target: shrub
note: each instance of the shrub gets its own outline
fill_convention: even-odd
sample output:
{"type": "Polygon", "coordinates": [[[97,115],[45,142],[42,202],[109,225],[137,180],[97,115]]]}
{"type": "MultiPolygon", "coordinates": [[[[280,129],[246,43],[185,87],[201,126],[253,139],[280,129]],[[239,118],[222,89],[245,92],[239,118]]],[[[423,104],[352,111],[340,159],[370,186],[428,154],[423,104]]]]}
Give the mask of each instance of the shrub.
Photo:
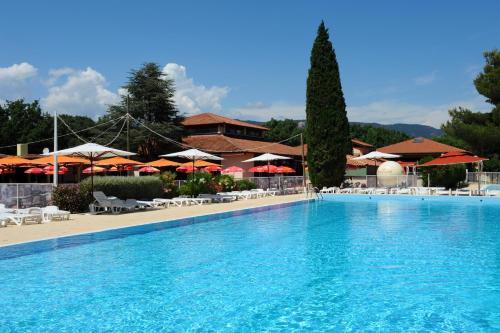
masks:
{"type": "Polygon", "coordinates": [[[65,184],[59,186],[55,188],[52,194],[52,199],[53,203],[61,209],[69,211],[72,213],[79,213],[88,211],[89,205],[93,200],[93,199],[88,188],[79,184],[65,184]]]}
{"type": "Polygon", "coordinates": [[[177,196],[179,192],[177,185],[175,179],[176,181],[177,174],[173,172],[167,171],[163,172],[156,175],[154,176],[158,177],[162,182],[164,190],[164,194],[163,197],[167,197],[169,198],[177,196]]]}
{"type": "Polygon", "coordinates": [[[230,175],[219,175],[215,177],[215,180],[216,184],[220,186],[220,191],[224,192],[228,192],[233,190],[235,186],[234,176],[230,175]]]}
{"type": "MultiPolygon", "coordinates": [[[[129,177],[125,176],[101,176],[99,177],[94,177],[94,191],[102,191],[108,196],[115,196],[121,199],[127,199],[131,198],[136,199],[152,200],[154,198],[162,197],[164,192],[162,182],[158,177],[154,176],[129,177]]],[[[90,191],[90,177],[81,182],[82,186],[90,191]]]]}
{"type": "Polygon", "coordinates": [[[214,177],[209,173],[201,172],[196,172],[193,177],[192,173],[188,175],[188,179],[186,183],[179,188],[181,195],[191,195],[196,196],[202,193],[214,194],[221,190],[219,185],[214,181],[214,177]]]}
{"type": "Polygon", "coordinates": [[[257,187],[256,183],[246,179],[240,179],[242,180],[237,180],[235,183],[235,190],[242,191],[249,190],[257,188],[257,187]]]}

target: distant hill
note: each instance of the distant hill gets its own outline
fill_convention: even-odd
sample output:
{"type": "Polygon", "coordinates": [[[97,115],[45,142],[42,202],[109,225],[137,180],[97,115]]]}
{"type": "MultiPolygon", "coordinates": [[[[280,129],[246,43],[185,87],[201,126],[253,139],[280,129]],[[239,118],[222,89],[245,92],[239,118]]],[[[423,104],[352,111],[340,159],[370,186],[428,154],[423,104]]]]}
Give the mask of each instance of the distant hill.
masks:
{"type": "MultiPolygon", "coordinates": [[[[417,124],[405,124],[401,123],[393,124],[366,123],[360,122],[352,122],[352,124],[365,125],[376,127],[380,127],[398,131],[405,133],[412,137],[423,137],[430,138],[438,136],[442,134],[441,130],[430,126],[417,124]]],[[[262,125],[265,123],[263,122],[248,120],[243,121],[258,125],[262,125]]],[[[297,122],[304,122],[304,120],[297,120],[297,122]]]]}
{"type": "Polygon", "coordinates": [[[369,123],[353,122],[353,124],[365,125],[369,125],[375,127],[380,127],[393,130],[399,131],[407,134],[412,137],[423,137],[430,138],[438,136],[442,134],[441,130],[430,126],[417,124],[404,124],[400,123],[394,124],[387,124],[369,123]]]}

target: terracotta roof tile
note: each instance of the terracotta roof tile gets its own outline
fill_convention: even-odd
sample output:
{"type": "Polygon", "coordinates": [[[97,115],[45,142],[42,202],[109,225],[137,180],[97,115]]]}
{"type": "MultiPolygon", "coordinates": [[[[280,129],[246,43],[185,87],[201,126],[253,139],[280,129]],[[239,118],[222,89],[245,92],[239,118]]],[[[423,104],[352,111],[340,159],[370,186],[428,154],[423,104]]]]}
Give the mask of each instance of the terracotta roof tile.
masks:
{"type": "Polygon", "coordinates": [[[448,145],[434,141],[430,139],[424,138],[418,137],[420,138],[415,138],[404,141],[394,144],[383,147],[377,150],[385,153],[402,154],[427,154],[425,153],[433,154],[449,152],[456,151],[463,151],[465,150],[448,145]]]}
{"type": "Polygon", "coordinates": [[[229,137],[221,134],[212,134],[208,135],[198,135],[188,136],[182,139],[184,142],[189,145],[205,151],[214,153],[233,152],[242,152],[244,151],[256,153],[271,153],[285,155],[300,156],[301,152],[295,147],[288,146],[283,144],[278,144],[270,142],[241,139],[229,137]]]}
{"type": "Polygon", "coordinates": [[[239,126],[252,128],[264,130],[269,130],[268,128],[254,124],[233,119],[225,117],[211,113],[203,113],[187,117],[186,117],[182,123],[185,126],[191,126],[211,124],[229,124],[239,126]]]}

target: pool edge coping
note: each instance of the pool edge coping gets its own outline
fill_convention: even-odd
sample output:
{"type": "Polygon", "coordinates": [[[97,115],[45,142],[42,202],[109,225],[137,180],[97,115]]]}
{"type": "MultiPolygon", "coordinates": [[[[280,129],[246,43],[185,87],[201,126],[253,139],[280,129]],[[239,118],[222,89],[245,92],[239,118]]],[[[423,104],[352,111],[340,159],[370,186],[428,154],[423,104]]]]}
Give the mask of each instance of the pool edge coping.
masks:
{"type": "MultiPolygon", "coordinates": [[[[301,202],[312,201],[316,200],[313,198],[303,198],[294,200],[277,203],[260,205],[228,210],[217,212],[203,214],[189,215],[181,217],[169,218],[170,219],[149,221],[144,223],[130,225],[124,226],[120,226],[91,231],[80,232],[52,237],[48,237],[26,241],[12,243],[0,245],[0,250],[4,248],[12,246],[26,245],[33,243],[54,240],[62,238],[80,236],[93,234],[113,231],[116,230],[131,228],[150,225],[179,221],[185,219],[197,218],[230,213],[261,208],[277,206],[301,202]]],[[[1,256],[0,260],[2,260],[1,256]]]]}

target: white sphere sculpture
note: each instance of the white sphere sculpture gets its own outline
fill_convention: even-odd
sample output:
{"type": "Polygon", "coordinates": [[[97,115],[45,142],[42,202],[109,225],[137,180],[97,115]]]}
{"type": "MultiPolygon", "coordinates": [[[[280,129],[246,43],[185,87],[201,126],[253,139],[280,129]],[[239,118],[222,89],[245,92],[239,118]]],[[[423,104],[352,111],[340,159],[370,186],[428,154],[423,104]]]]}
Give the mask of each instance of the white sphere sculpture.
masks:
{"type": "Polygon", "coordinates": [[[398,163],[393,161],[387,161],[378,166],[377,172],[378,184],[387,187],[395,187],[399,185],[401,177],[397,177],[404,175],[404,170],[402,166],[398,163]]]}

